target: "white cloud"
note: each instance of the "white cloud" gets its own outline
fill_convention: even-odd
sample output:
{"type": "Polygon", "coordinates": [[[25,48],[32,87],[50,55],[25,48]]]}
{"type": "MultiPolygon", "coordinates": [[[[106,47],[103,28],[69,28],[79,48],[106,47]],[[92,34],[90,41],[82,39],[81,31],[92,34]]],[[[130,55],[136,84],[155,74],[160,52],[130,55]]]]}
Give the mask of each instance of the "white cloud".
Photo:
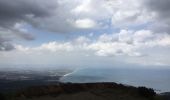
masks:
{"type": "Polygon", "coordinates": [[[167,33],[161,34],[153,34],[153,32],[149,30],[141,30],[137,31],[127,30],[122,30],[118,33],[110,34],[104,34],[100,36],[97,42],[89,44],[88,47],[88,49],[96,51],[96,54],[100,56],[111,56],[120,55],[137,56],[141,56],[144,54],[145,56],[145,52],[142,52],[141,51],[141,50],[146,49],[146,50],[153,47],[165,47],[170,46],[170,35],[166,34],[167,33]]]}
{"type": "Polygon", "coordinates": [[[39,47],[35,49],[42,50],[48,50],[53,52],[62,51],[72,51],[73,49],[73,48],[72,44],[68,42],[64,43],[52,42],[50,42],[46,44],[43,44],[39,47]]]}
{"type": "Polygon", "coordinates": [[[84,36],[81,36],[77,38],[74,40],[75,43],[80,45],[89,43],[91,40],[88,38],[84,36]]]}
{"type": "MultiPolygon", "coordinates": [[[[159,52],[158,48],[162,48],[169,51],[170,41],[169,28],[170,24],[169,19],[169,5],[167,0],[162,1],[146,0],[136,1],[138,0],[52,0],[48,1],[44,0],[36,0],[36,2],[33,0],[26,1],[18,0],[15,1],[16,7],[10,0],[6,0],[5,2],[0,1],[1,9],[0,13],[7,12],[4,14],[0,14],[0,32],[5,34],[0,34],[0,51],[4,51],[5,49],[10,52],[9,54],[9,58],[13,56],[21,56],[26,57],[24,54],[28,54],[32,59],[37,53],[45,56],[36,57],[40,59],[44,58],[44,61],[48,59],[53,60],[52,58],[58,58],[59,61],[61,58],[65,59],[74,57],[74,59],[78,59],[89,56],[89,58],[93,56],[96,59],[101,57],[103,61],[105,57],[106,58],[119,57],[121,56],[122,58],[127,57],[133,58],[137,57],[139,58],[144,57],[137,62],[142,62],[146,61],[144,56],[142,55],[153,56],[148,60],[152,63],[156,62],[160,64],[169,62],[162,57],[161,61],[153,59],[161,56],[156,56],[152,57],[157,53],[162,55],[161,49],[159,52]],[[39,46],[35,47],[28,47],[11,43],[15,40],[21,39],[30,40],[34,40],[34,36],[29,33],[33,30],[30,28],[54,32],[55,33],[76,33],[80,32],[87,33],[84,31],[93,32],[87,36],[79,36],[75,39],[68,41],[60,42],[56,41],[52,41],[48,43],[43,43],[39,46]],[[109,32],[114,31],[118,28],[120,32],[111,34],[106,33],[109,32]],[[99,32],[99,33],[103,32],[103,31],[107,32],[96,37],[95,33],[99,32]],[[146,52],[154,48],[155,53],[151,52],[146,52]],[[153,30],[159,31],[160,33],[154,32],[153,30]],[[17,50],[11,51],[10,50],[16,49],[17,50]],[[20,53],[18,55],[14,52],[20,53]],[[149,1],[145,3],[143,1],[149,1]],[[27,29],[29,25],[29,29],[27,29]],[[109,30],[102,30],[107,29],[109,30]]],[[[36,35],[39,36],[40,33],[36,35]]]]}
{"type": "Polygon", "coordinates": [[[112,17],[112,12],[113,14],[111,6],[109,3],[109,1],[103,0],[97,1],[99,0],[80,0],[82,1],[76,0],[77,1],[77,5],[74,7],[73,8],[71,11],[71,13],[77,17],[82,18],[90,18],[98,20],[107,19],[105,18],[110,18],[111,15],[112,17]]]}
{"type": "Polygon", "coordinates": [[[141,1],[133,0],[129,0],[123,1],[125,0],[119,0],[119,2],[115,5],[113,6],[114,12],[113,16],[112,17],[112,23],[114,27],[126,27],[139,25],[145,23],[152,21],[152,17],[154,16],[154,13],[149,12],[149,14],[143,6],[141,1]]]}
{"type": "Polygon", "coordinates": [[[77,5],[71,11],[72,14],[77,18],[89,18],[100,21],[102,20],[106,20],[111,19],[111,20],[113,27],[127,27],[131,26],[140,25],[145,23],[152,22],[154,17],[157,15],[153,12],[148,12],[148,10],[143,7],[143,1],[129,0],[123,1],[125,0],[103,0],[97,1],[99,0],[84,0],[82,1],[77,3],[77,5]]]}
{"type": "MultiPolygon", "coordinates": [[[[53,52],[57,52],[59,51],[63,52],[68,51],[68,52],[81,51],[92,51],[99,56],[114,56],[119,55],[138,56],[142,56],[141,48],[142,50],[147,49],[155,47],[165,47],[170,46],[170,35],[166,34],[167,33],[157,34],[153,34],[153,32],[149,30],[141,30],[137,31],[129,30],[122,30],[118,33],[108,34],[102,34],[94,40],[85,36],[80,36],[73,40],[68,42],[60,42],[52,41],[54,42],[45,43],[38,47],[31,48],[31,50],[40,50],[38,51],[48,50],[53,52]]],[[[20,46],[16,46],[17,49],[21,51],[26,51],[30,50],[28,47],[24,48],[25,47],[18,45],[20,46]]]]}
{"type": "MultiPolygon", "coordinates": [[[[83,36],[81,36],[69,42],[56,42],[56,41],[43,44],[42,45],[38,47],[32,48],[32,50],[43,51],[62,52],[72,52],[79,51],[86,52],[84,51],[91,52],[95,52],[93,53],[99,56],[117,56],[121,55],[132,56],[139,56],[146,55],[145,52],[141,52],[141,50],[146,50],[150,48],[157,47],[165,47],[170,46],[170,35],[163,33],[165,34],[153,34],[153,32],[148,30],[133,31],[131,30],[122,30],[118,33],[108,34],[103,34],[98,37],[95,41],[90,38],[83,36]]],[[[25,48],[18,46],[17,49],[23,51],[28,51],[28,48],[23,49],[25,48]]]]}
{"type": "Polygon", "coordinates": [[[76,28],[86,29],[90,29],[97,28],[98,27],[98,23],[91,19],[79,19],[77,20],[73,23],[76,28]]]}
{"type": "MultiPolygon", "coordinates": [[[[53,10],[50,9],[50,14],[48,16],[44,17],[28,17],[29,21],[28,23],[32,25],[35,28],[44,29],[42,30],[52,31],[58,33],[67,33],[75,31],[78,31],[82,29],[92,29],[97,28],[99,29],[105,26],[106,23],[101,22],[106,19],[111,17],[111,9],[110,7],[105,0],[99,0],[101,1],[95,0],[80,0],[82,1],[76,0],[71,0],[73,1],[68,0],[64,0],[64,1],[59,0],[56,2],[51,2],[53,6],[52,5],[53,10]],[[56,5],[56,6],[53,5],[57,4],[56,5]],[[102,15],[101,13],[102,11],[102,15]]],[[[50,6],[48,7],[50,8],[50,6]]]]}
{"type": "Polygon", "coordinates": [[[28,57],[33,60],[38,61],[35,59],[43,59],[44,63],[51,62],[55,63],[55,59],[60,60],[68,60],[67,63],[69,63],[74,59],[80,62],[89,61],[85,63],[87,63],[91,60],[99,60],[99,58],[104,61],[107,59],[111,59],[112,58],[121,60],[121,62],[136,63],[141,64],[145,61],[145,64],[151,64],[155,65],[158,64],[165,65],[169,64],[169,60],[167,59],[170,55],[168,54],[170,46],[170,35],[165,33],[159,34],[153,33],[152,31],[148,30],[141,30],[137,31],[131,30],[121,30],[120,32],[111,34],[104,33],[99,36],[94,40],[94,38],[86,36],[80,36],[72,40],[63,42],[52,41],[48,43],[43,43],[42,45],[35,47],[27,47],[20,45],[15,45],[16,50],[12,51],[9,52],[12,52],[5,55],[10,57],[6,59],[9,59],[14,56],[21,57],[28,57]],[[161,59],[156,59],[156,58],[160,58],[161,59]]]}
{"type": "MultiPolygon", "coordinates": [[[[112,19],[112,23],[114,27],[118,27],[124,24],[129,23],[127,24],[132,24],[136,23],[136,24],[145,22],[149,20],[150,20],[150,13],[146,13],[142,8],[139,1],[133,0],[125,0],[127,1],[121,0],[80,0],[71,0],[73,1],[67,0],[62,1],[60,0],[50,0],[50,2],[49,2],[42,0],[43,1],[38,0],[34,5],[34,1],[26,1],[26,3],[22,2],[20,1],[22,0],[18,0],[17,3],[18,7],[15,7],[12,9],[16,8],[16,12],[19,8],[20,13],[19,12],[14,21],[12,21],[12,25],[8,26],[12,27],[17,23],[21,22],[20,19],[25,23],[29,24],[35,28],[51,31],[58,33],[65,33],[80,30],[81,28],[85,29],[89,28],[92,29],[101,26],[109,26],[107,21],[111,19],[112,19]],[[30,4],[30,8],[29,9],[25,9],[22,3],[26,4],[30,4]],[[20,11],[23,7],[25,11],[20,11]],[[24,16],[24,19],[19,17],[24,16]],[[29,11],[30,9],[34,11],[29,11]]],[[[4,22],[3,19],[2,22],[4,22]]],[[[99,29],[103,27],[98,28],[99,29]]]]}
{"type": "Polygon", "coordinates": [[[111,42],[116,41],[119,40],[117,38],[117,34],[109,34],[103,33],[105,34],[100,35],[98,39],[98,41],[104,42],[108,42],[113,41],[111,42]]]}
{"type": "Polygon", "coordinates": [[[119,34],[118,32],[118,37],[119,35],[118,39],[119,41],[127,43],[132,43],[133,41],[133,36],[134,32],[133,31],[125,30],[121,30],[119,34]]]}
{"type": "Polygon", "coordinates": [[[122,55],[126,54],[130,55],[134,55],[131,53],[135,52],[133,51],[134,47],[131,45],[129,45],[125,43],[113,42],[104,42],[106,43],[100,42],[95,42],[97,43],[90,44],[88,47],[89,50],[93,50],[97,52],[95,53],[99,56],[111,56],[122,55]]]}
{"type": "MultiPolygon", "coordinates": [[[[148,0],[146,1],[151,1],[150,2],[146,4],[142,2],[146,0],[137,1],[138,0],[80,0],[51,0],[48,2],[44,0],[37,0],[36,3],[32,0],[26,1],[17,0],[16,7],[15,5],[11,6],[8,6],[13,3],[9,0],[5,1],[7,2],[2,2],[1,8],[6,10],[7,14],[1,14],[2,18],[1,20],[0,18],[1,23],[0,27],[13,27],[17,23],[23,22],[30,25],[34,28],[59,33],[69,33],[74,31],[78,31],[82,29],[92,29],[98,27],[98,31],[104,27],[121,27],[126,28],[132,26],[137,26],[145,23],[149,23],[152,22],[156,26],[152,26],[152,28],[161,30],[168,29],[169,24],[169,20],[170,19],[164,15],[169,11],[168,9],[167,12],[162,8],[164,5],[168,8],[167,3],[166,5],[166,0],[163,3],[158,1],[156,3],[152,0],[148,0]],[[12,16],[8,18],[11,14],[11,11],[15,11],[16,15],[12,16]],[[155,5],[150,7],[147,5],[152,5],[150,4],[155,3],[155,5]],[[26,3],[28,7],[24,7],[26,3]],[[165,19],[164,17],[163,19],[161,15],[165,16],[165,19]],[[159,6],[161,6],[160,11],[159,10],[159,6]],[[10,9],[8,9],[4,7],[8,7],[10,9]],[[110,25],[111,22],[113,26],[110,25]],[[157,27],[159,28],[154,28],[157,27]]],[[[22,29],[23,32],[26,29],[22,29]]]]}
{"type": "Polygon", "coordinates": [[[24,52],[29,52],[30,50],[30,48],[28,47],[23,47],[25,46],[15,44],[15,48],[19,51],[24,52]]]}
{"type": "Polygon", "coordinates": [[[73,13],[83,13],[81,12],[87,13],[91,11],[91,5],[90,7],[91,3],[90,5],[91,1],[92,0],[84,0],[86,1],[82,1],[80,5],[79,5],[73,9],[72,10],[73,13]]]}

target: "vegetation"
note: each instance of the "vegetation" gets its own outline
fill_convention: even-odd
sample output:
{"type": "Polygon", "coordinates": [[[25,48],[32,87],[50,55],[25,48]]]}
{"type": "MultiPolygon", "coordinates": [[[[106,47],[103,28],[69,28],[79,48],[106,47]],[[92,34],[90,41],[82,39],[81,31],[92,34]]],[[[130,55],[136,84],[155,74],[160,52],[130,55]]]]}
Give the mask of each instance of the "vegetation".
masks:
{"type": "Polygon", "coordinates": [[[152,98],[155,96],[156,96],[156,94],[153,89],[144,87],[138,87],[138,91],[141,96],[152,98]]]}
{"type": "Polygon", "coordinates": [[[6,94],[7,99],[5,97],[1,92],[0,96],[0,100],[168,100],[167,98],[165,99],[164,99],[159,95],[156,94],[153,89],[151,89],[144,87],[138,87],[138,88],[131,86],[126,86],[121,84],[111,83],[68,83],[60,83],[56,85],[51,85],[39,86],[31,87],[21,90],[18,91],[12,94],[13,95],[6,94]]]}
{"type": "Polygon", "coordinates": [[[6,100],[5,95],[2,93],[0,93],[0,100],[6,100]]]}

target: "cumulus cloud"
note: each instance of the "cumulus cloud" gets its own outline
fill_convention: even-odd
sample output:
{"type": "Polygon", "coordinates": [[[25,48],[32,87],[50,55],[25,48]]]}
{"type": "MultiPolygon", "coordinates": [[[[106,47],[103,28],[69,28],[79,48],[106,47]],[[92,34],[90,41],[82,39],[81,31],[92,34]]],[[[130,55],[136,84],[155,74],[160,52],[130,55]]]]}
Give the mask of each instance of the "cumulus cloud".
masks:
{"type": "Polygon", "coordinates": [[[24,24],[18,23],[16,23],[13,28],[10,29],[11,33],[12,34],[13,34],[23,39],[28,40],[34,40],[35,38],[33,34],[29,33],[27,29],[24,28],[24,24]]]}
{"type": "MultiPolygon", "coordinates": [[[[152,31],[148,30],[141,30],[137,31],[129,30],[121,30],[120,32],[111,34],[102,34],[94,40],[89,37],[81,36],[76,38],[71,41],[63,42],[57,42],[55,41],[43,44],[42,45],[38,47],[30,48],[30,50],[46,51],[46,50],[54,52],[63,52],[67,51],[70,52],[79,51],[86,52],[84,51],[92,52],[98,56],[118,56],[122,55],[133,56],[140,56],[144,55],[145,52],[141,52],[142,49],[146,50],[150,48],[157,47],[166,47],[170,46],[170,35],[163,33],[165,34],[154,34],[152,31]]],[[[19,47],[19,50],[26,50],[28,49],[24,49],[19,47]]]]}
{"type": "Polygon", "coordinates": [[[20,39],[30,41],[30,40],[34,40],[35,38],[35,37],[24,29],[20,28],[22,27],[17,26],[16,28],[16,26],[10,29],[6,28],[4,28],[0,27],[0,43],[1,51],[9,51],[15,49],[13,41],[16,40],[20,39]]]}
{"type": "Polygon", "coordinates": [[[112,6],[113,5],[114,12],[112,18],[112,23],[114,27],[127,27],[140,25],[151,21],[154,14],[149,12],[149,14],[143,6],[141,2],[142,0],[141,1],[133,0],[125,0],[127,1],[121,0],[114,0],[118,2],[115,5],[113,2],[112,6]]]}
{"type": "Polygon", "coordinates": [[[170,6],[169,8],[170,1],[168,0],[161,0],[163,1],[157,0],[145,0],[144,2],[148,8],[148,10],[150,10],[156,12],[158,15],[158,17],[163,17],[167,19],[168,18],[169,20],[169,17],[168,17],[170,13],[170,6]]]}
{"type": "MultiPolygon", "coordinates": [[[[104,24],[100,21],[109,16],[109,9],[106,4],[104,0],[102,0],[98,3],[102,4],[100,6],[95,3],[99,1],[95,0],[84,0],[80,2],[79,0],[71,0],[73,1],[67,0],[52,0],[48,1],[44,0],[35,0],[37,1],[31,0],[27,1],[19,0],[12,1],[8,0],[0,0],[0,26],[1,28],[5,28],[12,31],[16,24],[21,23],[25,23],[32,26],[33,28],[37,28],[37,29],[49,31],[57,33],[67,33],[75,31],[79,31],[82,29],[95,29],[100,26],[104,26],[104,24]],[[103,12],[103,14],[99,13],[103,12]]],[[[20,35],[19,33],[20,36],[25,35],[25,34],[20,35]]]]}
{"type": "Polygon", "coordinates": [[[77,20],[73,23],[75,27],[85,29],[93,28],[97,28],[98,26],[97,22],[93,21],[95,20],[89,19],[79,19],[77,20]]]}
{"type": "Polygon", "coordinates": [[[115,25],[122,22],[127,23],[129,23],[126,21],[133,22],[132,20],[139,20],[143,18],[148,19],[147,17],[139,17],[145,15],[142,11],[139,10],[138,3],[134,0],[130,0],[126,1],[126,5],[124,5],[123,1],[115,0],[116,1],[108,0],[82,0],[84,1],[75,0],[69,1],[71,0],[51,0],[47,2],[48,1],[42,0],[35,0],[37,1],[31,0],[27,1],[17,0],[15,2],[8,0],[0,0],[0,8],[1,6],[0,15],[0,26],[4,28],[9,28],[13,27],[16,23],[20,23],[23,22],[29,24],[35,28],[51,31],[59,33],[63,33],[81,30],[82,29],[92,29],[101,26],[100,28],[107,26],[108,23],[103,22],[106,20],[111,19],[112,19],[113,24],[115,25]],[[128,6],[129,1],[132,6],[128,6]]]}
{"type": "Polygon", "coordinates": [[[170,8],[169,4],[170,6],[170,1],[168,0],[160,0],[162,1],[158,0],[144,0],[143,4],[144,6],[142,7],[144,7],[149,11],[147,12],[151,12],[155,13],[154,21],[152,26],[150,26],[152,30],[156,31],[157,32],[161,32],[159,33],[165,32],[170,33],[170,28],[169,30],[170,24],[170,17],[169,19],[170,13],[170,8]]]}
{"type": "Polygon", "coordinates": [[[110,4],[110,2],[114,2],[115,1],[100,0],[101,1],[95,0],[86,0],[78,1],[80,0],[75,0],[77,3],[78,4],[74,7],[73,8],[71,11],[71,13],[75,15],[76,17],[85,18],[90,18],[99,20],[103,19],[110,18],[110,17],[112,14],[113,13],[112,8],[110,4]]]}
{"type": "Polygon", "coordinates": [[[133,0],[99,0],[101,1],[95,0],[71,0],[73,1],[67,0],[52,0],[48,1],[42,0],[35,0],[37,1],[31,0],[27,1],[19,0],[14,1],[6,0],[0,0],[0,27],[11,29],[17,23],[26,23],[30,25],[34,28],[59,33],[68,33],[76,31],[92,29],[97,29],[95,28],[101,29],[106,26],[110,26],[110,23],[112,23],[113,27],[123,28],[132,26],[136,26],[147,23],[154,22],[154,29],[161,30],[169,29],[169,20],[168,13],[169,15],[169,10],[168,6],[169,2],[168,0],[160,1],[156,0],[143,0],[139,1],[133,0]]]}
{"type": "Polygon", "coordinates": [[[143,0],[139,1],[135,0],[99,0],[101,1],[95,0],[58,0],[52,0],[48,1],[44,0],[31,0],[27,1],[19,0],[15,0],[15,2],[10,0],[0,0],[0,27],[9,28],[13,27],[17,23],[26,23],[30,25],[35,28],[51,31],[58,33],[67,33],[76,31],[80,31],[82,29],[92,29],[100,26],[99,30],[103,27],[108,26],[112,23],[113,27],[124,28],[132,26],[137,26],[142,24],[151,23],[155,23],[151,27],[157,30],[165,31],[169,29],[169,7],[169,0],[158,1],[160,0],[143,0]]]}
{"type": "Polygon", "coordinates": [[[28,21],[28,16],[40,17],[44,17],[44,16],[48,15],[48,13],[44,7],[42,6],[44,5],[40,5],[34,1],[27,1],[17,0],[13,1],[7,0],[0,0],[0,31],[1,47],[1,51],[8,51],[14,49],[13,40],[18,39],[16,38],[27,40],[34,40],[35,38],[35,37],[24,29],[21,24],[27,21],[28,21]]]}
{"type": "Polygon", "coordinates": [[[41,0],[35,0],[37,1],[31,0],[27,1],[19,0],[12,1],[8,0],[0,0],[0,25],[3,27],[8,27],[12,26],[17,22],[19,22],[27,20],[28,15],[29,16],[38,17],[42,17],[48,15],[49,12],[48,5],[52,5],[47,2],[43,1],[42,3],[41,0]]]}
{"type": "Polygon", "coordinates": [[[42,50],[48,50],[53,52],[62,51],[72,51],[73,47],[72,44],[68,43],[70,42],[63,43],[53,42],[49,42],[51,43],[43,44],[39,47],[35,49],[42,50]]]}
{"type": "Polygon", "coordinates": [[[13,49],[14,49],[14,47],[12,43],[11,44],[11,39],[3,34],[1,32],[0,37],[0,51],[9,51],[13,49]]]}
{"type": "MultiPolygon", "coordinates": [[[[26,62],[29,61],[38,62],[42,60],[40,63],[44,62],[48,63],[53,62],[60,61],[66,64],[66,59],[67,62],[76,64],[79,60],[81,64],[87,61],[88,63],[94,61],[94,59],[98,59],[97,63],[100,61],[112,61],[114,60],[109,58],[117,58],[120,60],[126,60],[129,62],[142,63],[146,63],[169,64],[170,35],[170,20],[169,15],[170,13],[169,0],[126,0],[47,0],[0,0],[0,54],[7,58],[6,63],[11,57],[18,58],[18,63],[21,63],[22,57],[26,62]],[[50,37],[45,40],[49,41],[48,43],[42,43],[43,39],[41,39],[37,36],[48,36],[50,32],[54,33],[67,33],[66,36],[71,37],[70,35],[77,36],[75,39],[63,40],[62,41],[54,40],[52,41],[50,37]],[[30,41],[35,39],[39,38],[36,42],[35,40],[36,45],[39,44],[39,46],[27,46],[23,44],[26,43],[18,44],[23,40],[30,41]],[[8,53],[1,51],[9,51],[8,53]],[[41,35],[41,32],[45,34],[41,35]],[[88,36],[88,32],[91,32],[88,36]],[[84,59],[81,62],[80,59],[84,59]],[[81,34],[79,37],[79,33],[81,34]],[[17,43],[15,42],[17,39],[17,43]],[[33,34],[38,33],[35,35],[33,34]]],[[[59,36],[55,39],[60,39],[60,35],[59,36]]],[[[13,59],[14,63],[17,60],[13,59]]],[[[63,38],[65,35],[61,34],[63,38]]],[[[2,62],[6,60],[0,60],[2,62]]],[[[56,37],[52,37],[53,39],[56,37]]]]}
{"type": "Polygon", "coordinates": [[[16,44],[13,46],[17,49],[16,50],[12,51],[21,56],[30,56],[31,59],[37,58],[46,60],[51,59],[49,60],[58,59],[69,59],[69,61],[72,61],[72,56],[75,59],[79,60],[83,59],[82,62],[85,59],[89,61],[90,60],[101,58],[102,60],[112,58],[119,58],[123,57],[123,59],[118,59],[124,61],[122,62],[136,63],[140,64],[142,63],[147,65],[148,64],[155,65],[159,64],[166,65],[170,62],[166,59],[170,56],[168,56],[167,52],[169,52],[170,44],[170,35],[166,33],[158,34],[154,33],[153,31],[147,30],[137,30],[139,31],[132,30],[128,30],[124,29],[116,33],[109,34],[107,33],[102,34],[95,38],[88,36],[79,36],[69,41],[63,41],[61,42],[57,41],[53,41],[46,43],[44,43],[39,46],[32,47],[28,47],[23,45],[16,44]]]}
{"type": "Polygon", "coordinates": [[[50,7],[53,7],[49,3],[44,1],[40,3],[39,5],[40,1],[37,0],[37,1],[32,0],[28,1],[17,0],[13,1],[7,0],[0,0],[0,50],[2,51],[6,51],[13,50],[14,48],[14,46],[12,42],[17,39],[29,40],[33,40],[36,38],[26,30],[23,25],[25,24],[23,23],[29,22],[31,23],[30,17],[33,18],[44,17],[49,15],[50,11],[49,9],[53,9],[50,7]]]}

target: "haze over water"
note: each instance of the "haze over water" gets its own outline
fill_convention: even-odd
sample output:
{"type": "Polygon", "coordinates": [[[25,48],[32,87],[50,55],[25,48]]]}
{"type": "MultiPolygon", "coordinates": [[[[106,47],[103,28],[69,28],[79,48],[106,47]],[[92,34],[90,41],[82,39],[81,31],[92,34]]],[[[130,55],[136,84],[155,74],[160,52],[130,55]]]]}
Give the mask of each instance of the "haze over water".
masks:
{"type": "Polygon", "coordinates": [[[164,92],[169,92],[170,90],[170,69],[127,69],[109,68],[81,68],[83,69],[79,69],[70,74],[66,76],[62,77],[60,81],[65,82],[76,82],[80,83],[93,82],[115,82],[128,85],[137,86],[144,86],[155,89],[157,93],[164,92]]]}

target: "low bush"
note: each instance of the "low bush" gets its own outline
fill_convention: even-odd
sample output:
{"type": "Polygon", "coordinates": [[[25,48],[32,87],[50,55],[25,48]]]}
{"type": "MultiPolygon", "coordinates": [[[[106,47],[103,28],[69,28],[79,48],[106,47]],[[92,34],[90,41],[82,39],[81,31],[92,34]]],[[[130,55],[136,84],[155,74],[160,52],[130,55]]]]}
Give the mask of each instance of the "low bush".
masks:
{"type": "Polygon", "coordinates": [[[6,100],[6,99],[3,93],[0,93],[0,100],[6,100]]]}
{"type": "Polygon", "coordinates": [[[148,97],[154,97],[156,94],[154,90],[150,88],[142,87],[138,87],[138,91],[141,96],[148,97]]]}

